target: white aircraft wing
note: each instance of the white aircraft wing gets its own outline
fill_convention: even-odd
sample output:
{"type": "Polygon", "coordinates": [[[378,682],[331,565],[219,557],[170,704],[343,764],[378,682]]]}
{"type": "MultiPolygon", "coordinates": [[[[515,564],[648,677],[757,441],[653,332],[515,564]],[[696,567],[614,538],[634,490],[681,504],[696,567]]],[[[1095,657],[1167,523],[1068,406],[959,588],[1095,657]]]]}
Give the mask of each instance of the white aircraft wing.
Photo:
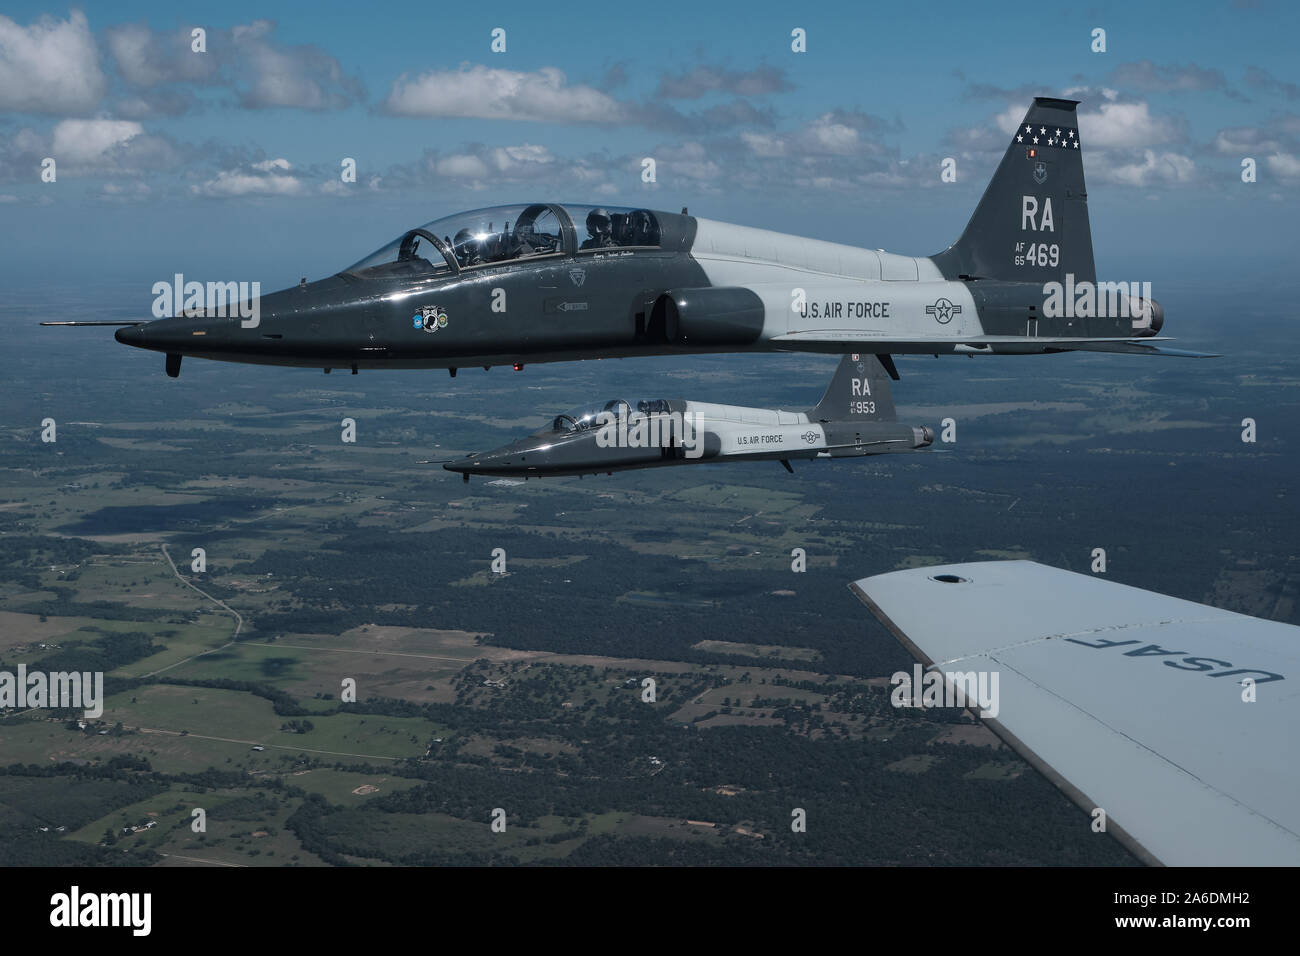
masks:
{"type": "Polygon", "coordinates": [[[928,670],[998,672],[998,713],[984,722],[1085,810],[1104,809],[1109,831],[1146,862],[1169,865],[1300,865],[1300,629],[1026,561],[996,561],[897,571],[859,580],[850,587],[928,670]],[[1255,701],[1246,703],[1247,678],[1254,680],[1255,701]]]}

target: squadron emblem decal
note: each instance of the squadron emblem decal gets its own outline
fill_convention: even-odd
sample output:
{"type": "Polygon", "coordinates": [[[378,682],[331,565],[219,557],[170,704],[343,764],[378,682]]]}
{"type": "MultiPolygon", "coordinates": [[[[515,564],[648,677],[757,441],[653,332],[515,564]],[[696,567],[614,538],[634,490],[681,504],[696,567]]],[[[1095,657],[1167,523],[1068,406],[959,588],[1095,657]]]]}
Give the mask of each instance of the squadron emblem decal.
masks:
{"type": "Polygon", "coordinates": [[[962,306],[954,303],[946,297],[941,297],[933,304],[925,307],[926,314],[934,316],[940,324],[946,324],[951,321],[954,314],[961,314],[962,306]]]}
{"type": "Polygon", "coordinates": [[[448,317],[445,309],[437,306],[422,307],[412,318],[414,328],[423,330],[430,333],[446,327],[448,323],[448,317]]]}
{"type": "Polygon", "coordinates": [[[1047,166],[1045,162],[1040,161],[1035,163],[1033,174],[1034,179],[1037,183],[1042,184],[1046,182],[1048,173],[1047,166]]]}

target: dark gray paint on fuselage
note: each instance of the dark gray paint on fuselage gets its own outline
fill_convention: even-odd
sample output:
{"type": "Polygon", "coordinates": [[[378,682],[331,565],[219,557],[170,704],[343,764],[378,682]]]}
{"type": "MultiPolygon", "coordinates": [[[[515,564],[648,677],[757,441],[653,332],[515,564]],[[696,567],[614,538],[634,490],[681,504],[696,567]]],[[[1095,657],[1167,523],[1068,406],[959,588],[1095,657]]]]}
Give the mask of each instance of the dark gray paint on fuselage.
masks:
{"type": "MultiPolygon", "coordinates": [[[[652,306],[666,289],[708,286],[703,269],[689,254],[695,231],[694,217],[657,212],[661,237],[660,248],[614,248],[531,257],[472,267],[453,273],[362,278],[346,272],[261,297],[259,325],[243,329],[240,318],[174,317],[118,330],[119,342],[168,353],[248,363],[307,367],[438,368],[575,358],[704,351],[658,344],[652,306]],[[424,306],[446,310],[448,325],[431,333],[413,327],[413,316],[424,306]],[[504,293],[505,311],[493,312],[492,306],[498,288],[504,293]]],[[[565,246],[574,247],[577,238],[570,229],[565,246]]]]}

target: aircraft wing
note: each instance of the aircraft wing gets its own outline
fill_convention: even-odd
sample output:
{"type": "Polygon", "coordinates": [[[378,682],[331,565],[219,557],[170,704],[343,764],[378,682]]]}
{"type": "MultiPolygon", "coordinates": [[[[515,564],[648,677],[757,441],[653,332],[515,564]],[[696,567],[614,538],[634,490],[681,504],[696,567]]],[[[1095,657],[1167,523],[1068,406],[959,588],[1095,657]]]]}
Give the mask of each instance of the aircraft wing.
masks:
{"type": "Polygon", "coordinates": [[[1007,354],[1052,351],[1085,351],[1159,355],[1183,357],[1218,357],[1217,353],[1209,353],[1169,348],[1155,343],[1167,341],[1167,337],[1155,336],[1138,339],[1103,337],[977,335],[957,339],[939,336],[898,339],[871,336],[859,330],[823,330],[791,332],[773,336],[770,341],[777,347],[795,351],[838,352],[849,350],[897,354],[924,353],[933,348],[937,351],[955,350],[968,353],[1007,354]]]}
{"type": "Polygon", "coordinates": [[[1171,865],[1300,865],[1300,628],[1226,611],[1027,561],[995,561],[898,571],[861,579],[850,586],[862,601],[927,669],[954,672],[989,670],[999,673],[998,712],[984,722],[1089,813],[1098,806],[1107,813],[1107,829],[1147,863],[1171,865]],[[1245,678],[1254,679],[1255,702],[1243,702],[1245,678]]]}

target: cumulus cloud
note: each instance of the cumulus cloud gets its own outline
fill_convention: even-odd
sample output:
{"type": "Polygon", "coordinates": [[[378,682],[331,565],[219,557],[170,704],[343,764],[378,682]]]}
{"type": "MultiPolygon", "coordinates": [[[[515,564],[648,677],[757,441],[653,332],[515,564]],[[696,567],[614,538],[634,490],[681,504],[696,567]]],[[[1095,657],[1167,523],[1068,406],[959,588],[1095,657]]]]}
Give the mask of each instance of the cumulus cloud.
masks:
{"type": "MultiPolygon", "coordinates": [[[[561,69],[546,66],[530,73],[468,64],[457,70],[438,70],[400,76],[380,109],[389,115],[427,118],[450,117],[577,124],[630,125],[690,135],[697,135],[735,126],[771,127],[775,125],[774,112],[739,98],[690,113],[682,112],[661,97],[644,101],[622,100],[590,85],[571,83],[561,69]]],[[[776,87],[766,68],[744,74],[720,74],[705,82],[697,76],[691,81],[698,86],[711,84],[718,91],[776,87]]],[[[618,84],[624,82],[621,66],[613,69],[618,84]]],[[[684,97],[688,91],[684,85],[676,91],[684,97]]]]}
{"type": "MultiPolygon", "coordinates": [[[[770,193],[806,190],[860,194],[867,189],[895,188],[903,185],[925,187],[939,180],[922,172],[938,165],[910,166],[898,157],[896,148],[886,145],[880,135],[898,126],[857,110],[835,110],[818,115],[794,129],[777,133],[742,130],[735,138],[715,137],[707,143],[710,156],[716,157],[717,178],[728,185],[770,193]]],[[[689,166],[686,175],[699,175],[689,166]]]]}
{"type": "Polygon", "coordinates": [[[1212,152],[1238,160],[1248,156],[1259,161],[1265,171],[1273,177],[1291,182],[1300,179],[1300,142],[1300,116],[1288,114],[1273,119],[1262,127],[1242,126],[1222,129],[1217,132],[1210,146],[1212,152]]]}
{"type": "Polygon", "coordinates": [[[1300,179],[1300,157],[1292,153],[1278,152],[1265,157],[1265,164],[1269,171],[1278,177],[1289,180],[1300,179]]]}
{"type": "Polygon", "coordinates": [[[1128,156],[1123,158],[1110,155],[1103,157],[1103,161],[1092,165],[1088,172],[1091,180],[1131,186],[1142,186],[1187,184],[1197,180],[1197,171],[1195,163],[1189,156],[1173,152],[1144,149],[1139,152],[1138,157],[1128,156]]]}
{"type": "Polygon", "coordinates": [[[154,31],[144,23],[112,26],[105,31],[105,43],[116,65],[118,73],[129,86],[145,89],[172,83],[205,83],[217,81],[224,61],[221,45],[212,52],[197,53],[193,51],[190,27],[167,31],[154,31]]]}
{"type": "Polygon", "coordinates": [[[132,93],[117,106],[121,114],[139,117],[157,114],[176,115],[202,103],[192,90],[206,88],[232,90],[238,104],[248,109],[293,108],[309,110],[340,109],[366,98],[360,79],[346,74],[338,60],[313,45],[287,46],[274,42],[275,22],[258,20],[226,31],[209,30],[205,52],[194,52],[189,28],[156,32],[144,24],[127,24],[106,30],[106,43],[121,78],[132,93]]]}
{"type": "Polygon", "coordinates": [[[614,98],[590,86],[569,83],[561,70],[551,67],[525,72],[476,65],[451,71],[435,70],[415,76],[404,74],[398,78],[382,108],[391,115],[422,117],[458,117],[545,122],[593,123],[618,123],[625,117],[624,109],[614,98]]]}
{"type": "Polygon", "coordinates": [[[275,44],[270,40],[276,24],[266,20],[258,20],[248,25],[235,27],[231,34],[243,68],[247,68],[249,83],[240,96],[241,105],[252,108],[290,107],[311,110],[319,110],[343,108],[364,99],[364,91],[359,80],[345,74],[338,60],[313,45],[286,47],[275,44]]]}
{"type": "Polygon", "coordinates": [[[221,170],[212,178],[201,184],[190,187],[194,195],[225,198],[255,196],[296,196],[305,194],[309,190],[303,180],[291,172],[291,164],[285,159],[275,159],[246,165],[241,168],[221,170]]]}
{"type": "Polygon", "coordinates": [[[107,80],[100,66],[98,50],[83,12],[73,11],[65,21],[46,16],[26,28],[5,16],[0,16],[0,109],[17,112],[51,114],[79,114],[95,110],[105,92],[107,80]]]}
{"type": "Polygon", "coordinates": [[[136,121],[97,118],[61,120],[45,133],[23,127],[11,136],[0,138],[0,178],[12,181],[36,181],[44,157],[55,158],[60,181],[66,176],[81,177],[92,175],[127,177],[177,170],[187,160],[199,155],[199,150],[177,144],[167,137],[150,134],[136,121]]]}
{"type": "Polygon", "coordinates": [[[1153,116],[1148,103],[1144,101],[1126,102],[1113,100],[1101,102],[1096,109],[1081,109],[1078,115],[1080,136],[1085,148],[1120,148],[1143,147],[1182,141],[1186,138],[1185,123],[1173,118],[1153,116]]]}
{"type": "Polygon", "coordinates": [[[132,121],[103,119],[84,120],[80,119],[68,119],[59,122],[53,129],[52,140],[52,150],[56,158],[74,165],[87,165],[102,159],[111,151],[126,144],[144,132],[140,123],[132,121]]]}

